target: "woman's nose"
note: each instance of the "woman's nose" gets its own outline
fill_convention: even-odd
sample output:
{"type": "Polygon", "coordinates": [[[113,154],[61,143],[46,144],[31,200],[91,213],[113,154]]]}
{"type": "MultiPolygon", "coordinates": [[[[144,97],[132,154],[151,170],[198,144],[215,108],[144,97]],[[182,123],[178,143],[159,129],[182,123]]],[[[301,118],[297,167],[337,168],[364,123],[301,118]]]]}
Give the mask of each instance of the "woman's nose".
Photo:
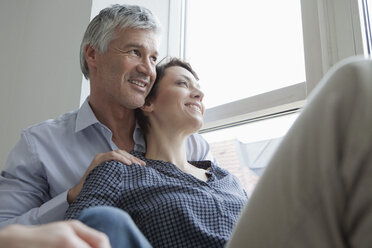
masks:
{"type": "Polygon", "coordinates": [[[199,99],[199,100],[201,103],[204,97],[204,93],[200,90],[201,89],[195,88],[192,93],[192,97],[195,98],[199,99]]]}

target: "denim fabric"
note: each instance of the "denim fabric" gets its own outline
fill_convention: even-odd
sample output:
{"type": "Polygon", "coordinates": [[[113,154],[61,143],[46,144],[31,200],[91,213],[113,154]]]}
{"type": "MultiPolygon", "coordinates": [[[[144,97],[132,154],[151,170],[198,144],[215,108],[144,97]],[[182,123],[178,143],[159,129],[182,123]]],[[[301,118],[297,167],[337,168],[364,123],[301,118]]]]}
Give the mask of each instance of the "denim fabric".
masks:
{"type": "Polygon", "coordinates": [[[104,206],[99,206],[86,209],[82,212],[78,219],[85,224],[106,234],[109,238],[112,248],[151,248],[150,244],[141,232],[137,227],[129,215],[124,211],[120,209],[112,207],[104,206]]]}

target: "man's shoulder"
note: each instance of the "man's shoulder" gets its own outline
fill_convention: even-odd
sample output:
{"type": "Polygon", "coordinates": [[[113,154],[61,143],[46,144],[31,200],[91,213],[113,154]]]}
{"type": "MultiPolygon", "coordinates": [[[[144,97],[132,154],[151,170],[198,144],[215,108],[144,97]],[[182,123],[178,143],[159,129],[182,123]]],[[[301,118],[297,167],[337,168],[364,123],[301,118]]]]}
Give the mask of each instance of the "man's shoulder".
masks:
{"type": "Polygon", "coordinates": [[[206,143],[207,144],[206,140],[198,133],[194,133],[190,135],[189,135],[187,139],[187,142],[201,143],[204,144],[206,143]]]}
{"type": "Polygon", "coordinates": [[[190,135],[187,140],[186,143],[186,147],[187,159],[190,161],[197,161],[208,160],[213,161],[215,160],[210,152],[210,147],[208,143],[200,134],[196,133],[190,135]]]}
{"type": "Polygon", "coordinates": [[[74,129],[76,124],[76,119],[78,111],[79,110],[75,110],[70,112],[69,112],[62,115],[54,119],[49,119],[39,123],[30,126],[26,128],[22,131],[22,133],[33,134],[35,134],[47,132],[55,132],[59,130],[70,129],[74,129]]]}
{"type": "Polygon", "coordinates": [[[199,134],[198,133],[194,133],[189,136],[186,141],[187,149],[190,150],[196,150],[200,152],[209,152],[209,145],[207,141],[199,134]]]}

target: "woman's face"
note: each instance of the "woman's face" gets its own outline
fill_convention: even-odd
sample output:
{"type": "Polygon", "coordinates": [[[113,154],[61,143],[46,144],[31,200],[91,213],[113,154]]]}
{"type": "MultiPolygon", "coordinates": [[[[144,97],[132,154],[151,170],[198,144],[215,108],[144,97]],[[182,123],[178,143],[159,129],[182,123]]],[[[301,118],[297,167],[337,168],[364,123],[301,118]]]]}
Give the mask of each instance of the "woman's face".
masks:
{"type": "Polygon", "coordinates": [[[196,79],[189,71],[179,66],[173,66],[165,69],[165,74],[158,84],[158,90],[155,98],[151,101],[153,108],[152,115],[159,123],[165,127],[177,128],[186,131],[195,132],[200,129],[203,123],[203,117],[205,108],[202,102],[204,94],[200,89],[196,79]]]}

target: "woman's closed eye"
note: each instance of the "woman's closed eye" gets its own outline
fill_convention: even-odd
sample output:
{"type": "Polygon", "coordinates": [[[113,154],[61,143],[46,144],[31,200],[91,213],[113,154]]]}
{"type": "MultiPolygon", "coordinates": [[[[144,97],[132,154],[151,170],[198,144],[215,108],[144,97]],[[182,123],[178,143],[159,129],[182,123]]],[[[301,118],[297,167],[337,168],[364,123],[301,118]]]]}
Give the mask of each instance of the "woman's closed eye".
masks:
{"type": "Polygon", "coordinates": [[[187,82],[185,81],[181,81],[177,82],[178,85],[183,86],[188,88],[189,87],[187,82]]]}

